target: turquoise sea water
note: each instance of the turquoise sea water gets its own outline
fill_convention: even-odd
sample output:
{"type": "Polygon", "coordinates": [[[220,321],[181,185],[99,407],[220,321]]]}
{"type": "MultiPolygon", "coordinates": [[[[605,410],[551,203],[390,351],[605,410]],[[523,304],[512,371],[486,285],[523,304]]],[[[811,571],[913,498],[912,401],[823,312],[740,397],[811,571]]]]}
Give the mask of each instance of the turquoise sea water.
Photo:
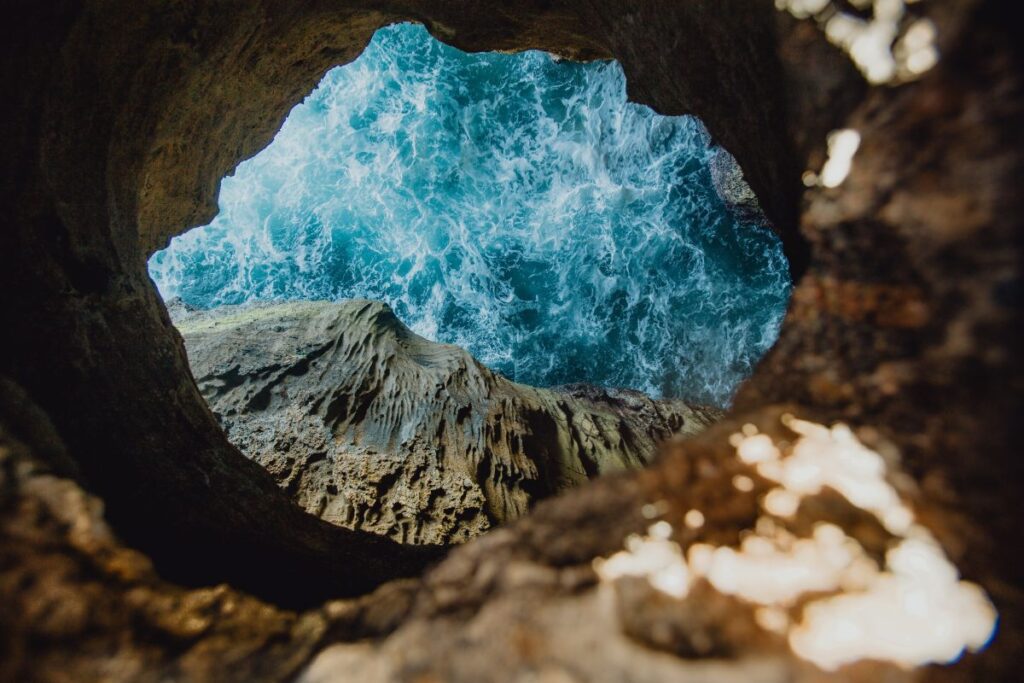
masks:
{"type": "Polygon", "coordinates": [[[518,381],[540,386],[578,382],[627,387],[719,405],[727,404],[736,387],[775,340],[789,294],[788,268],[778,239],[762,225],[738,223],[714,191],[708,166],[713,147],[700,121],[687,117],[664,117],[626,100],[624,74],[616,62],[573,64],[539,52],[466,54],[437,42],[419,25],[404,24],[380,29],[359,60],[329,72],[314,92],[292,111],[273,143],[222,181],[219,214],[211,224],[188,231],[150,259],[149,269],[163,296],[204,308],[253,300],[370,298],[388,302],[407,325],[427,338],[464,347],[489,366],[518,381]]]}

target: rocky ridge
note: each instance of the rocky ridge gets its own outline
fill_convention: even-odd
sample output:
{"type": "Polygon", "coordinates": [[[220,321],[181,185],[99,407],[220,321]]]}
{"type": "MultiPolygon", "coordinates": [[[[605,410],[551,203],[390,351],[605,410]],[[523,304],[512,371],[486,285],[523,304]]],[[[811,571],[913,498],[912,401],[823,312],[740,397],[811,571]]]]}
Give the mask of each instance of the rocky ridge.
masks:
{"type": "Polygon", "coordinates": [[[483,366],[460,347],[430,342],[407,329],[386,304],[362,300],[337,302],[297,302],[224,307],[208,311],[189,310],[179,302],[170,306],[172,317],[183,336],[196,382],[233,443],[267,470],[304,509],[332,523],[386,535],[405,543],[459,543],[507,520],[522,516],[535,502],[603,473],[641,467],[651,462],[666,439],[696,434],[721,416],[719,411],[678,400],[652,400],[640,392],[575,385],[543,390],[515,383],[483,366]]]}

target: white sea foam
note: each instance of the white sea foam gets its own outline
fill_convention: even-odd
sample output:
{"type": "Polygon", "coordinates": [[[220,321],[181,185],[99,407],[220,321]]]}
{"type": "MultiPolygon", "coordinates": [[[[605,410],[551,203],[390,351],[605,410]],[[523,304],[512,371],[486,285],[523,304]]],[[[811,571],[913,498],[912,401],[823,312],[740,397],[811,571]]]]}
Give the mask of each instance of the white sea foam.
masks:
{"type": "Polygon", "coordinates": [[[380,30],[359,60],[329,72],[317,89],[292,112],[272,144],[222,182],[219,215],[210,225],[187,232],[150,260],[150,272],[163,294],[205,307],[252,300],[365,297],[387,301],[407,324],[428,338],[463,346],[489,365],[521,381],[541,385],[584,381],[725,404],[761,354],[774,342],[789,290],[788,270],[777,239],[765,227],[738,223],[714,192],[707,164],[713,151],[708,134],[695,118],[658,116],[646,107],[626,102],[624,75],[616,62],[578,64],[558,61],[545,53],[467,55],[434,41],[421,26],[402,25],[380,30]]]}

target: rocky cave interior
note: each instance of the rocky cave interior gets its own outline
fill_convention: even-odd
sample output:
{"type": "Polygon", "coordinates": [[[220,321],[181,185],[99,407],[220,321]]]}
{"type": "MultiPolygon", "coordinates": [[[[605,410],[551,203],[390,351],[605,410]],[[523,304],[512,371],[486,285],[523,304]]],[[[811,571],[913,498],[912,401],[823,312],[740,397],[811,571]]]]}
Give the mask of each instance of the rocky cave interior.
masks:
{"type": "Polygon", "coordinates": [[[292,111],[270,145],[223,180],[214,222],[192,229],[149,258],[149,271],[184,342],[193,377],[232,444],[265,468],[301,507],[329,522],[411,543],[451,545],[521,516],[536,502],[604,473],[643,466],[655,458],[663,441],[697,433],[714,420],[776,336],[791,285],[780,243],[734,161],[693,117],[666,117],[627,101],[621,67],[613,61],[572,62],[541,52],[467,54],[435,40],[420,24],[402,23],[379,29],[357,60],[330,72],[292,111]]]}
{"type": "Polygon", "coordinates": [[[1020,302],[1021,52],[1010,32],[1010,4],[991,0],[689,0],[685,2],[277,2],[18,2],[19,20],[3,28],[6,151],[0,188],[9,213],[0,237],[0,359],[0,679],[18,681],[552,680],[1015,681],[1021,662],[1022,581],[1016,551],[1021,479],[1015,419],[1021,413],[1020,302]],[[435,38],[467,52],[541,50],[572,60],[617,59],[630,97],[664,115],[693,114],[734,158],[782,243],[794,284],[778,340],[724,412],[591,387],[557,393],[508,383],[458,350],[421,341],[379,305],[321,309],[298,303],[276,313],[274,337],[252,316],[224,324],[198,315],[179,332],[146,270],[147,259],[174,236],[215,217],[220,178],[268,145],[287,115],[329,69],[356,59],[378,28],[402,21],[421,23],[435,38]],[[227,437],[261,448],[260,428],[227,435],[203,397],[224,388],[211,402],[271,409],[277,432],[298,420],[291,404],[315,405],[318,420],[370,443],[383,469],[354,470],[346,494],[366,497],[363,513],[324,502],[323,437],[291,447],[312,459],[248,458],[227,437]],[[367,341],[348,333],[369,324],[377,342],[417,360],[379,372],[338,371],[367,341]],[[420,525],[365,512],[389,496],[424,510],[468,481],[462,506],[429,514],[420,525]],[[215,359],[225,340],[229,349],[251,344],[255,382],[232,385],[215,359]],[[321,334],[300,371],[275,338],[291,344],[310,328],[321,334]],[[286,395],[267,387],[300,375],[318,378],[286,395]],[[205,347],[212,367],[197,371],[194,348],[205,347]]]}

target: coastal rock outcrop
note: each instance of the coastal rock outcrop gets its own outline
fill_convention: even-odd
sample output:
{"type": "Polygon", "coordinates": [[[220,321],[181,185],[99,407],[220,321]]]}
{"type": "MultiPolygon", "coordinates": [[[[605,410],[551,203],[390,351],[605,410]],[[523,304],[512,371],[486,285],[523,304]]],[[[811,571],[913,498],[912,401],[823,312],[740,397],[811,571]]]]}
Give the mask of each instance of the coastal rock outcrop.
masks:
{"type": "Polygon", "coordinates": [[[188,310],[179,303],[170,305],[171,315],[184,338],[195,380],[233,443],[267,470],[304,509],[332,523],[382,534],[410,544],[462,542],[500,523],[523,515],[533,502],[608,472],[644,467],[654,459],[662,441],[697,434],[722,413],[678,400],[652,400],[640,392],[575,385],[544,390],[517,384],[483,366],[460,347],[430,342],[409,330],[385,304],[361,299],[341,302],[305,302],[223,307],[208,311],[188,310]]]}

